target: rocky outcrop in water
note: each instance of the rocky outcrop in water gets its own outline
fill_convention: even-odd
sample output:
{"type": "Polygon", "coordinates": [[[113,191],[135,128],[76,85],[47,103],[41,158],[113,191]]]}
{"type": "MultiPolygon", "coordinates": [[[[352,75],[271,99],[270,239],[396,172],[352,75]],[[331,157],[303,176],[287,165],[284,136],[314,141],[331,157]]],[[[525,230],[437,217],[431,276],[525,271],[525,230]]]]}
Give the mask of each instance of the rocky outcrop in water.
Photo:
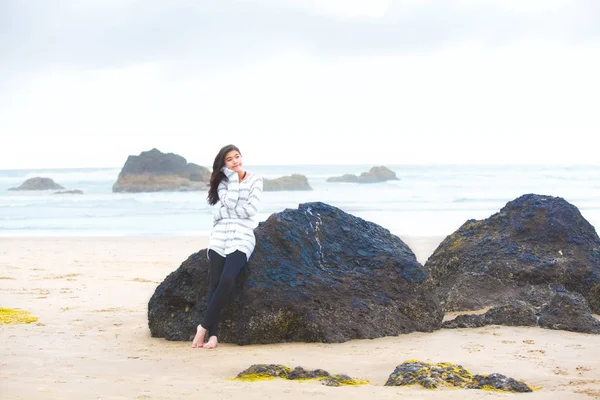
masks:
{"type": "Polygon", "coordinates": [[[16,191],[29,191],[34,190],[38,191],[49,190],[62,190],[66,188],[54,182],[51,178],[43,177],[35,177],[25,180],[21,185],[17,187],[10,188],[7,190],[16,191]]]}
{"type": "Polygon", "coordinates": [[[358,176],[353,174],[344,174],[344,175],[336,177],[331,177],[326,180],[328,182],[333,182],[354,183],[358,183],[358,176]]]}
{"type": "Polygon", "coordinates": [[[263,191],[309,191],[313,190],[308,181],[307,177],[303,175],[297,174],[293,174],[290,176],[286,176],[274,179],[263,179],[263,191]]]}
{"type": "MultiPolygon", "coordinates": [[[[241,344],[291,342],[343,342],[351,339],[374,338],[418,331],[428,332],[440,328],[443,315],[432,287],[429,271],[418,263],[415,256],[402,240],[376,224],[363,220],[324,203],[305,203],[297,209],[288,209],[272,215],[255,230],[257,244],[250,261],[238,277],[231,299],[222,314],[219,340],[241,344]]],[[[153,337],[164,337],[171,340],[191,340],[203,313],[208,289],[208,262],[205,249],[191,256],[159,285],[149,303],[148,313],[150,330],[153,337]]]]}
{"type": "Polygon", "coordinates": [[[119,175],[117,180],[113,186],[113,192],[147,192],[170,191],[187,191],[207,189],[207,183],[210,179],[210,169],[188,162],[184,157],[171,153],[163,153],[156,149],[152,149],[137,156],[129,156],[119,175]]]}
{"type": "Polygon", "coordinates": [[[368,172],[364,172],[359,176],[351,174],[345,174],[339,177],[332,177],[327,179],[327,182],[335,182],[358,183],[375,183],[382,182],[390,180],[400,180],[398,179],[395,172],[384,166],[377,166],[371,168],[368,172]]]}

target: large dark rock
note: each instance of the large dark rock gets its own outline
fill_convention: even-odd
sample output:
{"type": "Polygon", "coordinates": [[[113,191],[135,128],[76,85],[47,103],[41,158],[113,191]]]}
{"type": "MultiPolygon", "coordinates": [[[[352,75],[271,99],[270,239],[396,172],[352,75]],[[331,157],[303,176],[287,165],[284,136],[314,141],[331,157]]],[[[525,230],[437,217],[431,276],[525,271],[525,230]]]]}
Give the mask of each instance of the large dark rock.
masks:
{"type": "Polygon", "coordinates": [[[156,149],[142,152],[139,156],[129,156],[119,175],[117,180],[113,186],[113,192],[141,192],[174,191],[202,190],[207,188],[207,183],[210,179],[211,170],[192,163],[188,163],[184,157],[171,153],[163,153],[156,149]]]}
{"type": "Polygon", "coordinates": [[[442,301],[446,311],[475,310],[488,306],[501,306],[512,300],[524,301],[536,307],[540,307],[552,300],[555,294],[554,285],[562,285],[569,291],[582,294],[593,311],[600,312],[600,240],[595,230],[581,215],[577,208],[561,198],[556,197],[528,194],[511,201],[497,213],[484,220],[469,220],[454,233],[446,238],[427,261],[426,267],[431,270],[436,286],[436,292],[442,301]]]}
{"type": "Polygon", "coordinates": [[[377,166],[371,168],[368,172],[364,172],[359,176],[351,174],[345,174],[339,177],[331,177],[326,180],[328,182],[335,182],[358,183],[375,183],[382,182],[390,180],[399,180],[394,172],[388,168],[384,166],[377,166]]]}
{"type": "Polygon", "coordinates": [[[309,191],[313,190],[309,183],[307,178],[305,175],[297,174],[293,174],[290,176],[284,176],[279,178],[273,179],[263,179],[263,191],[309,191]]]}
{"type": "Polygon", "coordinates": [[[61,190],[66,189],[60,185],[55,183],[51,178],[43,177],[35,177],[25,180],[21,185],[17,187],[10,188],[7,190],[15,191],[38,190],[61,190]]]}
{"type": "MultiPolygon", "coordinates": [[[[440,327],[443,315],[431,285],[428,270],[418,263],[415,256],[402,240],[376,224],[363,220],[324,203],[305,203],[297,209],[288,209],[272,215],[255,230],[257,245],[249,263],[239,275],[230,301],[223,311],[220,327],[220,340],[240,344],[290,342],[342,342],[352,339],[373,338],[417,331],[431,331],[440,327]]],[[[205,249],[191,256],[159,285],[149,303],[149,325],[152,336],[176,340],[191,340],[204,310],[208,285],[208,262],[205,249]]]]}

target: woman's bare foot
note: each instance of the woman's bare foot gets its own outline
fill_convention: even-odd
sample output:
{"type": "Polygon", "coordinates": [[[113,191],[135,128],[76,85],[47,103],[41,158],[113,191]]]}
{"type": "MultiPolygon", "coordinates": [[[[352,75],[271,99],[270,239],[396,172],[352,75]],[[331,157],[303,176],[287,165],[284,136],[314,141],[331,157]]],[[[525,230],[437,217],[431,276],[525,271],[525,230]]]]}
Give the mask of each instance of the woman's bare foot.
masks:
{"type": "Polygon", "coordinates": [[[198,325],[197,328],[197,332],[193,340],[192,345],[193,348],[199,348],[203,347],[206,333],[206,329],[204,328],[200,325],[198,325]]]}
{"type": "Polygon", "coordinates": [[[217,336],[210,336],[208,342],[205,344],[204,344],[203,348],[209,349],[213,349],[216,348],[218,343],[217,336]]]}

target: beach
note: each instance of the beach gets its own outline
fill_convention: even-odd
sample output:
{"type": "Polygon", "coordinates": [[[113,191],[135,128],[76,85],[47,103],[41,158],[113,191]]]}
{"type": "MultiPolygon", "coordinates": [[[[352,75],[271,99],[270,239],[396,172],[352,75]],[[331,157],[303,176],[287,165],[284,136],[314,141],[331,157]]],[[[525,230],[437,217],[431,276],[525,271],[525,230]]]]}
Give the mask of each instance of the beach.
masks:
{"type": "MultiPolygon", "coordinates": [[[[223,342],[216,350],[192,349],[188,342],[171,342],[150,336],[147,323],[147,303],[159,283],[191,254],[207,246],[207,237],[50,237],[46,238],[0,238],[0,307],[28,310],[40,320],[29,324],[0,326],[0,336],[4,344],[0,354],[0,398],[5,399],[166,399],[174,398],[251,399],[306,398],[310,396],[338,399],[371,397],[381,399],[412,398],[425,399],[518,398],[537,399],[581,399],[600,398],[600,341],[596,335],[532,328],[490,326],[474,329],[444,329],[429,333],[415,333],[371,340],[354,340],[341,344],[297,343],[240,346],[223,342]],[[463,389],[428,390],[421,387],[384,387],[386,380],[397,365],[412,359],[460,364],[474,374],[501,373],[539,388],[530,394],[515,394],[463,389]],[[251,364],[270,363],[310,369],[322,368],[332,373],[341,373],[371,382],[362,386],[328,387],[314,381],[300,382],[281,380],[246,382],[230,380],[251,364]]],[[[422,264],[444,237],[402,237],[422,264]]]]}

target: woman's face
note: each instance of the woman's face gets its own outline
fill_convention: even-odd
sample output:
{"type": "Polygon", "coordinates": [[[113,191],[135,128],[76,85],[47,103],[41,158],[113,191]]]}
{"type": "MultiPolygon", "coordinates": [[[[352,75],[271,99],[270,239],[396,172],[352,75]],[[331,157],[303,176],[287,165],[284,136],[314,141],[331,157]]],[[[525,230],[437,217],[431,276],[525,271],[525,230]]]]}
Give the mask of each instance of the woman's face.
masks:
{"type": "Polygon", "coordinates": [[[228,169],[238,172],[242,170],[243,163],[241,154],[236,150],[232,150],[225,155],[225,164],[228,169]]]}

